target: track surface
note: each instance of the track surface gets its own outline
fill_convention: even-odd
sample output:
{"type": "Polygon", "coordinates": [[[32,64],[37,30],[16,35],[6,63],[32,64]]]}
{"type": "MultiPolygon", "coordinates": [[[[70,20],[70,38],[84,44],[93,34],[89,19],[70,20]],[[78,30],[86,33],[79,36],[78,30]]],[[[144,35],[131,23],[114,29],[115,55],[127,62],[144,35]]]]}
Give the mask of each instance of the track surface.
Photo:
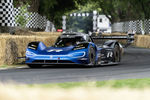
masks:
{"type": "Polygon", "coordinates": [[[37,69],[24,68],[18,69],[13,69],[1,70],[0,73],[0,82],[6,83],[7,82],[13,82],[29,84],[51,83],[68,82],[87,81],[99,81],[104,80],[123,79],[142,78],[150,78],[150,49],[136,48],[131,47],[126,49],[125,50],[125,54],[122,59],[122,63],[120,65],[112,66],[107,66],[91,68],[87,68],[79,66],[71,66],[65,67],[61,66],[57,67],[55,66],[51,67],[51,66],[45,68],[37,69]]]}

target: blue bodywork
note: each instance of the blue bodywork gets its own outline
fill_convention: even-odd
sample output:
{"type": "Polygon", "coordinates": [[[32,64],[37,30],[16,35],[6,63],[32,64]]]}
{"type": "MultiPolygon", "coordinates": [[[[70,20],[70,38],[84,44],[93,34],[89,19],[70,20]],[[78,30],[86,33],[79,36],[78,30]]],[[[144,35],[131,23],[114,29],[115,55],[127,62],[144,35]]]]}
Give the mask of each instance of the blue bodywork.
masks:
{"type": "Polygon", "coordinates": [[[30,48],[28,47],[26,51],[26,64],[52,64],[50,65],[57,64],[75,64],[88,65],[90,63],[89,60],[89,47],[90,45],[94,47],[96,51],[96,62],[98,59],[99,54],[100,56],[100,50],[103,48],[97,48],[97,47],[94,43],[90,42],[89,42],[87,47],[86,48],[82,48],[75,50],[74,48],[78,45],[73,46],[63,47],[47,47],[41,42],[39,42],[37,46],[37,49],[36,50],[32,48],[30,48]]]}

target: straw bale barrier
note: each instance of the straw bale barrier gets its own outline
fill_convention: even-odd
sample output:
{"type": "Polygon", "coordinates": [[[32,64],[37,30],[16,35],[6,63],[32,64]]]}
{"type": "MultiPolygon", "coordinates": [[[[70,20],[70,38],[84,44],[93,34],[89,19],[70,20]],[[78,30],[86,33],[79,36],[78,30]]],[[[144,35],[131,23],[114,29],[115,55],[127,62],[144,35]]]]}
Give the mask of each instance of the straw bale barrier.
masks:
{"type": "Polygon", "coordinates": [[[125,33],[110,33],[112,34],[108,33],[103,33],[103,35],[108,35],[115,36],[120,35],[123,36],[128,34],[125,33]]]}
{"type": "Polygon", "coordinates": [[[21,57],[25,56],[25,54],[26,48],[29,42],[36,41],[40,41],[45,42],[43,43],[47,46],[51,46],[55,42],[57,38],[60,34],[61,33],[37,33],[36,35],[32,35],[28,36],[24,35],[12,35],[4,34],[0,35],[0,49],[1,47],[0,52],[0,65],[6,64],[9,65],[13,64],[18,63],[17,57],[21,57]]]}
{"type": "Polygon", "coordinates": [[[134,46],[146,48],[150,48],[150,35],[136,35],[135,38],[134,46]]]}

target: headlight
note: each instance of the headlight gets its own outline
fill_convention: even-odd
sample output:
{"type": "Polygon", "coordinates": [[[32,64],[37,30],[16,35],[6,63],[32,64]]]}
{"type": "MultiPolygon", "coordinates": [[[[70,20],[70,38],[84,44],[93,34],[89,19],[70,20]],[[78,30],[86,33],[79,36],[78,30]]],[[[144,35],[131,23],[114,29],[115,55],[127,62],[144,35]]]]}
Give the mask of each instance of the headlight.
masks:
{"type": "Polygon", "coordinates": [[[32,42],[28,44],[28,48],[33,50],[37,50],[39,42],[32,42]]]}
{"type": "Polygon", "coordinates": [[[29,50],[30,49],[36,50],[38,48],[35,46],[28,46],[29,50]]]}
{"type": "Polygon", "coordinates": [[[26,51],[26,56],[35,56],[36,54],[32,52],[28,51],[26,51]]]}
{"type": "Polygon", "coordinates": [[[85,57],[86,53],[87,52],[76,52],[69,55],[69,56],[73,58],[80,58],[85,57]]]}

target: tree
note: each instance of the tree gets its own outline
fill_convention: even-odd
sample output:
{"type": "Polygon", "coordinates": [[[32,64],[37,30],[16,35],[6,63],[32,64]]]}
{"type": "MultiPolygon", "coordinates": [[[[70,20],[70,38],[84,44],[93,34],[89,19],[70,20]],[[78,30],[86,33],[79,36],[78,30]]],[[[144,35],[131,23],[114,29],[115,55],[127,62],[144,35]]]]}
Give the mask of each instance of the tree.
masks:
{"type": "Polygon", "coordinates": [[[50,20],[58,27],[62,26],[61,25],[62,17],[63,15],[67,15],[73,12],[82,12],[87,11],[85,12],[90,12],[93,10],[97,10],[100,14],[104,14],[109,18],[112,23],[114,22],[131,20],[144,19],[149,19],[150,17],[150,0],[14,0],[15,5],[18,6],[19,6],[20,2],[27,3],[31,5],[30,10],[31,11],[37,12],[45,16],[50,20]]]}
{"type": "Polygon", "coordinates": [[[27,7],[28,9],[28,4],[20,6],[20,10],[19,14],[15,17],[15,20],[18,25],[23,28],[25,28],[26,24],[29,22],[30,18],[29,15],[30,17],[30,12],[29,14],[27,7]]]}
{"type": "Polygon", "coordinates": [[[86,0],[40,0],[40,2],[39,13],[43,15],[47,16],[47,18],[51,20],[56,26],[58,28],[62,26],[61,21],[62,23],[62,16],[65,15],[66,15],[66,13],[71,11],[75,9],[78,9],[77,5],[78,3],[82,4],[85,3],[86,0]]]}
{"type": "Polygon", "coordinates": [[[150,7],[150,1],[148,0],[95,0],[93,1],[97,2],[102,9],[102,11],[112,22],[121,21],[130,20],[145,19],[149,19],[150,17],[150,11],[149,13],[150,7]],[[111,18],[108,17],[108,15],[111,15],[111,18]]]}
{"type": "Polygon", "coordinates": [[[29,11],[34,12],[38,12],[39,8],[39,3],[40,5],[39,0],[14,0],[14,3],[15,7],[19,7],[23,5],[21,4],[27,5],[25,4],[29,4],[30,5],[29,10],[29,11]]]}

